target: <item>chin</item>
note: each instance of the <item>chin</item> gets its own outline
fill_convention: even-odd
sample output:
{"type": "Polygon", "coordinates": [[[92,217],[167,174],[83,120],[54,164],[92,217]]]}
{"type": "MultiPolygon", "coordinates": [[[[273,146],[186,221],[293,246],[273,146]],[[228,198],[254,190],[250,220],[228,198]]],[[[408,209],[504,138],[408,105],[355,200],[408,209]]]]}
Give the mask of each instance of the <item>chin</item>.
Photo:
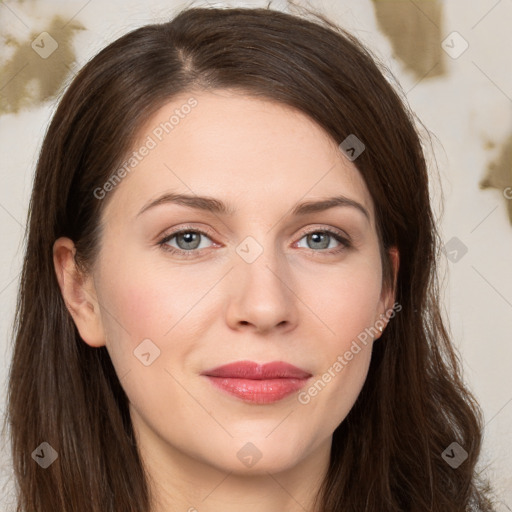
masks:
{"type": "Polygon", "coordinates": [[[223,453],[221,458],[218,454],[213,454],[214,465],[223,471],[241,475],[264,475],[278,473],[289,470],[301,462],[305,455],[303,442],[294,442],[288,436],[288,443],[283,443],[282,437],[271,440],[272,434],[268,438],[265,430],[265,434],[259,433],[253,436],[249,435],[231,440],[229,447],[222,448],[223,453]]]}

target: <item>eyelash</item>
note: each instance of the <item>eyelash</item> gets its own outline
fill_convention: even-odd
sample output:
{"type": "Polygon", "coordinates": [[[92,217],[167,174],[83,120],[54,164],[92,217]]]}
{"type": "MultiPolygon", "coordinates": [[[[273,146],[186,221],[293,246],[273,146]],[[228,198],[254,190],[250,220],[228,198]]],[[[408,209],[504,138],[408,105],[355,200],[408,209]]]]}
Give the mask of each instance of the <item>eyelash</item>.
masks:
{"type": "MultiPolygon", "coordinates": [[[[192,249],[188,251],[177,249],[166,244],[175,237],[184,233],[198,233],[212,239],[212,234],[206,230],[186,226],[167,235],[158,242],[158,244],[164,251],[188,258],[197,256],[197,252],[202,249],[192,249]]],[[[343,246],[333,249],[326,249],[320,250],[308,249],[314,253],[326,254],[330,255],[337,254],[352,247],[352,243],[338,232],[327,228],[325,229],[315,229],[301,233],[299,240],[310,234],[317,233],[327,234],[333,237],[336,241],[340,242],[343,246]]]]}

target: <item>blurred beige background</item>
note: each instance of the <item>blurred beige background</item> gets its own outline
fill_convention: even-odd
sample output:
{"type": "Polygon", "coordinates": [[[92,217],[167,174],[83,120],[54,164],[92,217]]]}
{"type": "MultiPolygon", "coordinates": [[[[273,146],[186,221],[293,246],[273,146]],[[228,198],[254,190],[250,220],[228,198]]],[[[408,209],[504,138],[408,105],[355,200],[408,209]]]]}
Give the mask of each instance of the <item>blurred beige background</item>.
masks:
{"type": "MultiPolygon", "coordinates": [[[[442,263],[445,279],[445,304],[454,340],[463,360],[466,381],[481,403],[486,420],[484,449],[480,465],[494,484],[500,500],[499,511],[512,511],[512,388],[511,384],[512,342],[512,80],[511,34],[512,4],[509,0],[484,0],[469,3],[463,0],[311,0],[308,5],[322,12],[359,37],[388,65],[401,85],[406,100],[433,137],[433,153],[425,142],[432,168],[432,196],[446,247],[442,263]],[[437,169],[444,196],[440,196],[437,169]]],[[[12,348],[10,335],[23,249],[23,236],[34,168],[42,139],[60,93],[79,68],[100,49],[129,30],[150,22],[167,20],[178,9],[192,3],[175,0],[52,1],[14,0],[0,2],[0,141],[0,225],[2,245],[0,256],[0,413],[5,408],[5,388],[12,348]]],[[[0,510],[12,510],[12,487],[7,439],[2,439],[0,455],[0,510]]],[[[267,1],[196,2],[192,5],[220,5],[264,7],[267,1]]],[[[271,6],[293,12],[285,0],[276,0],[271,6]]]]}

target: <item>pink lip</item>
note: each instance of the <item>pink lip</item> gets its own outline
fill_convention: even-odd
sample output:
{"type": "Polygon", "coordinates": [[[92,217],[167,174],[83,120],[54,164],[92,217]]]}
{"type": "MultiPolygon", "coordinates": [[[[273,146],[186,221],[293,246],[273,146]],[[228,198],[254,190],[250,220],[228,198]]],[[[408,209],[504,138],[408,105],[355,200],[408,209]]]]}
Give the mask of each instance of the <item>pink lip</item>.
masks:
{"type": "Polygon", "coordinates": [[[290,364],[279,361],[268,363],[263,365],[250,361],[240,361],[211,369],[202,373],[217,387],[247,402],[262,404],[266,404],[278,401],[303,387],[305,383],[312,375],[305,371],[290,364]]]}

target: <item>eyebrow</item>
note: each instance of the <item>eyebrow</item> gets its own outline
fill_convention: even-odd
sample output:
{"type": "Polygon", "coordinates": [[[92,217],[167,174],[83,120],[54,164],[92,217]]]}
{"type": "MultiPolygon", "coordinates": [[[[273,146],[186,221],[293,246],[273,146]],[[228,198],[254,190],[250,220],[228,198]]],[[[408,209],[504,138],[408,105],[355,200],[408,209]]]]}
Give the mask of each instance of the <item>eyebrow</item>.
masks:
{"type": "MultiPolygon", "coordinates": [[[[166,193],[146,204],[138,213],[137,217],[148,210],[161,205],[170,203],[210,212],[222,215],[231,216],[237,212],[225,203],[213,197],[171,193],[166,193]]],[[[357,201],[341,195],[314,201],[308,201],[297,204],[292,210],[291,214],[295,216],[300,216],[323,211],[336,207],[351,207],[356,209],[363,214],[370,221],[370,215],[367,209],[357,201]]]]}

